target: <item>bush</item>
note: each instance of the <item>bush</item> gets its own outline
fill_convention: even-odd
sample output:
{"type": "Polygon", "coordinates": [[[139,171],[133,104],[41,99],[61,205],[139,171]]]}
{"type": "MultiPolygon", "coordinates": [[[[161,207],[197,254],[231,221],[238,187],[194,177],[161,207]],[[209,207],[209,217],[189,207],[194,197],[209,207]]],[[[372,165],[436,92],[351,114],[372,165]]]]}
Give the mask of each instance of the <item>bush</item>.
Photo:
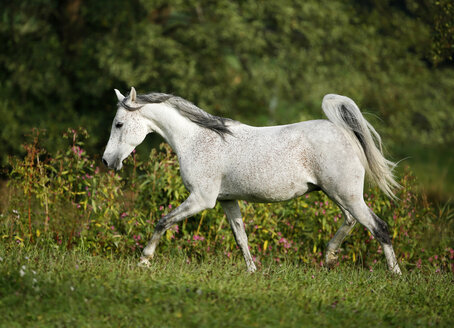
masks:
{"type": "MultiPolygon", "coordinates": [[[[34,130],[31,136],[31,142],[23,146],[28,154],[22,159],[10,158],[11,170],[9,176],[9,203],[1,215],[0,233],[3,241],[11,247],[22,247],[27,244],[47,245],[54,247],[79,248],[98,254],[113,256],[138,256],[153,232],[154,226],[159,219],[181,203],[188,195],[179,176],[178,160],[168,145],[162,144],[159,150],[154,149],[146,160],[142,160],[135,152],[129,158],[121,174],[99,168],[96,160],[83,150],[83,141],[89,135],[82,129],[68,131],[64,136],[68,143],[67,150],[51,154],[39,146],[40,131],[34,130]]],[[[341,224],[341,211],[324,193],[312,193],[288,202],[269,204],[256,204],[240,201],[241,208],[252,254],[258,266],[264,258],[272,258],[277,262],[287,259],[293,259],[319,266],[323,265],[325,247],[341,224]]],[[[388,200],[377,188],[368,189],[364,199],[372,210],[388,222],[396,253],[401,263],[409,269],[419,269],[424,263],[438,270],[453,270],[452,227],[454,212],[448,207],[436,209],[422,195],[415,193],[415,176],[407,169],[399,181],[402,187],[398,192],[399,202],[388,200]]],[[[169,252],[178,248],[196,259],[208,253],[215,253],[229,257],[240,254],[221,207],[217,206],[212,210],[204,211],[167,231],[159,247],[159,252],[169,252]]],[[[385,260],[380,246],[364,227],[360,226],[344,243],[339,260],[357,264],[373,270],[375,263],[385,260]]]]}

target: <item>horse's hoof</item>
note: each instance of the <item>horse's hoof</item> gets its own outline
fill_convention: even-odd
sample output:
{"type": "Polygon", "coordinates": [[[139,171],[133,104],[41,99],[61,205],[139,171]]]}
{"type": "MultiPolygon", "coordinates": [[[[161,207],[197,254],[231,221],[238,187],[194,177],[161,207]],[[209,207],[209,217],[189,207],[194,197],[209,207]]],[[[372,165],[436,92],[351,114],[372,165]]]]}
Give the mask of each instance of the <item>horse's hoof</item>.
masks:
{"type": "Polygon", "coordinates": [[[390,268],[390,271],[397,276],[402,276],[402,273],[398,265],[396,265],[392,268],[390,268]]]}
{"type": "Polygon", "coordinates": [[[334,252],[329,252],[326,254],[325,261],[325,266],[329,269],[334,268],[337,263],[338,257],[334,252]]]}
{"type": "Polygon", "coordinates": [[[140,258],[140,260],[138,264],[139,267],[145,268],[149,268],[151,265],[150,261],[146,258],[142,258],[144,257],[140,258]]]}

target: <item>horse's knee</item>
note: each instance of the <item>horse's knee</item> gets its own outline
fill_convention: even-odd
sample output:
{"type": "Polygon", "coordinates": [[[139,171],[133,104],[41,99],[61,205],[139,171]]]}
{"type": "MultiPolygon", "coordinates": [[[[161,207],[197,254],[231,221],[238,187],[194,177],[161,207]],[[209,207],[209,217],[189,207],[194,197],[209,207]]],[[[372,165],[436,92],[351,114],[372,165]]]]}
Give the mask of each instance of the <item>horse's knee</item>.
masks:
{"type": "Polygon", "coordinates": [[[160,219],[156,225],[155,228],[155,232],[158,233],[166,229],[166,223],[167,221],[165,217],[161,219],[160,219]]]}

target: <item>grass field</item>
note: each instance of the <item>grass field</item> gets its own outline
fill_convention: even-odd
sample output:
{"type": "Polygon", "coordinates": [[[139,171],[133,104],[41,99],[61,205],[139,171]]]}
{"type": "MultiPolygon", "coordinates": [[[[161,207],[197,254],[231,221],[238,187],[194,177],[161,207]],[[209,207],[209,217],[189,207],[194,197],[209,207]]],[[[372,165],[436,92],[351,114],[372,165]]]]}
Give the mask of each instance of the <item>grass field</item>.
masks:
{"type": "Polygon", "coordinates": [[[454,326],[452,311],[454,304],[454,281],[452,273],[405,272],[402,277],[395,277],[379,266],[370,271],[345,265],[333,271],[328,271],[290,262],[264,264],[256,274],[247,274],[240,258],[228,259],[224,257],[213,256],[200,260],[191,260],[183,254],[159,255],[150,269],[136,267],[137,259],[117,259],[55,249],[23,248],[6,249],[0,244],[0,327],[7,327],[192,327],[332,327],[381,327],[454,326]]]}

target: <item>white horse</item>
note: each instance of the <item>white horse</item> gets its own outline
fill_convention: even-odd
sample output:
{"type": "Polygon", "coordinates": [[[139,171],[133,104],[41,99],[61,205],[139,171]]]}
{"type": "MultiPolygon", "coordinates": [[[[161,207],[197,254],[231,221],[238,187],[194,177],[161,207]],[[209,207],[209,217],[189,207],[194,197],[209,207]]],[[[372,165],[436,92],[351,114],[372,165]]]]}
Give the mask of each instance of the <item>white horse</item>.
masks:
{"type": "Polygon", "coordinates": [[[218,200],[221,204],[246,262],[248,271],[253,272],[256,268],[249,251],[247,238],[237,200],[245,200],[253,202],[277,202],[291,199],[315,190],[322,190],[339,206],[344,215],[344,222],[327,246],[326,259],[327,267],[335,264],[340,245],[358,220],[381,243],[390,271],[401,274],[390,240],[387,224],[372,212],[363,200],[364,174],[369,174],[372,179],[388,196],[393,197],[392,188],[399,187],[392,174],[394,164],[383,157],[380,137],[371,125],[365,120],[356,104],[349,98],[328,93],[323,99],[322,108],[329,120],[315,120],[280,126],[254,127],[232,120],[210,115],[188,101],[172,95],[160,93],[137,95],[133,87],[129,95],[125,97],[117,89],[118,109],[112,125],[110,137],[103,156],[103,163],[110,168],[121,169],[123,160],[142,142],[148,133],[155,132],[161,135],[177,154],[183,183],[190,193],[189,197],[178,207],[158,222],[151,240],[143,251],[140,264],[148,265],[162,236],[171,226],[206,209],[213,208],[218,200]]]}

